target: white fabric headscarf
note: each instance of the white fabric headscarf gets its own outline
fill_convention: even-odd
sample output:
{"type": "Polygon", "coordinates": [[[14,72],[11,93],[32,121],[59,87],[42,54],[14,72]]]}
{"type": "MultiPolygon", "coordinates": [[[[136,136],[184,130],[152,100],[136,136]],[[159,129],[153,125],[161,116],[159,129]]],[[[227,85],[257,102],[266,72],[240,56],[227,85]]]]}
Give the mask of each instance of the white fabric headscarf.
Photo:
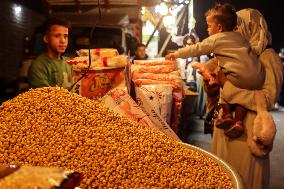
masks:
{"type": "Polygon", "coordinates": [[[259,11],[255,9],[247,8],[248,9],[243,9],[237,12],[238,18],[238,30],[242,35],[244,37],[249,41],[254,52],[259,56],[259,60],[265,68],[266,76],[266,80],[263,86],[263,88],[267,93],[269,108],[272,109],[279,95],[283,80],[283,69],[280,58],[276,52],[271,48],[267,48],[267,45],[272,43],[271,35],[268,28],[266,21],[263,15],[259,11]]]}
{"type": "Polygon", "coordinates": [[[252,105],[247,108],[256,109],[257,111],[257,115],[254,121],[253,127],[247,127],[247,142],[250,149],[253,154],[261,157],[267,155],[272,150],[274,138],[276,133],[276,126],[272,116],[267,112],[273,108],[279,94],[283,80],[283,67],[281,63],[280,58],[273,48],[267,48],[267,45],[272,43],[270,32],[268,30],[267,24],[262,14],[258,10],[247,8],[249,9],[244,9],[237,12],[238,18],[238,30],[250,43],[251,47],[256,54],[259,55],[259,61],[265,70],[265,81],[261,90],[249,92],[239,93],[238,97],[243,101],[244,105],[252,105]],[[265,147],[258,144],[257,140],[266,145],[265,147]],[[254,101],[255,103],[249,104],[254,101]],[[242,94],[245,96],[242,98],[242,94]]]}
{"type": "Polygon", "coordinates": [[[238,30],[242,35],[244,37],[250,42],[252,48],[257,55],[259,55],[265,50],[266,46],[272,42],[271,35],[268,29],[268,27],[264,17],[263,16],[258,10],[254,9],[246,8],[248,9],[243,9],[237,12],[238,18],[238,30]]]}

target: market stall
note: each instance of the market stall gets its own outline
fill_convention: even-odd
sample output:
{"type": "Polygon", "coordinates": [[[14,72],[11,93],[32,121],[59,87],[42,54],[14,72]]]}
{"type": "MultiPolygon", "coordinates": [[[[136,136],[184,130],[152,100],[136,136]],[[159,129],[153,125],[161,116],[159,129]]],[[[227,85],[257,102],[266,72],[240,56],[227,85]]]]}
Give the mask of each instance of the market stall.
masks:
{"type": "MultiPolygon", "coordinates": [[[[9,174],[0,174],[0,188],[11,189],[27,189],[28,187],[48,189],[51,187],[61,189],[68,189],[63,187],[70,173],[62,170],[72,170],[72,173],[78,173],[76,183],[82,188],[215,188],[242,189],[242,182],[238,175],[229,165],[210,153],[190,145],[182,143],[178,136],[182,104],[184,93],[182,80],[176,61],[168,61],[163,58],[158,58],[142,61],[129,62],[129,56],[118,53],[117,49],[105,48],[98,48],[94,49],[79,49],[76,57],[66,62],[72,66],[73,76],[73,85],[70,91],[57,87],[47,87],[30,90],[0,105],[0,163],[20,166],[15,170],[3,167],[9,174]],[[42,182],[36,170],[46,174],[42,182]],[[27,173],[30,177],[24,177],[27,173]],[[131,92],[135,92],[134,97],[131,92]],[[52,172],[52,177],[48,174],[52,172]]],[[[101,42],[108,39],[100,38],[101,42]]],[[[90,21],[89,15],[84,15],[90,21]]],[[[165,49],[164,45],[159,54],[165,49]]]]}
{"type": "MultiPolygon", "coordinates": [[[[134,61],[134,64],[128,61],[128,57],[125,55],[119,55],[116,49],[100,48],[102,49],[82,49],[77,51],[78,57],[76,57],[67,61],[68,64],[72,65],[73,71],[73,81],[74,83],[72,91],[85,97],[93,99],[100,99],[109,92],[112,91],[108,96],[115,96],[112,94],[119,93],[112,90],[119,89],[130,95],[130,90],[135,91],[136,95],[132,97],[131,102],[125,98],[119,99],[126,104],[132,104],[136,102],[139,107],[147,114],[156,127],[158,124],[161,129],[165,128],[164,132],[169,132],[177,138],[177,135],[179,131],[179,124],[181,112],[183,93],[183,87],[180,75],[175,61],[168,61],[161,58],[148,60],[134,61]],[[127,81],[135,83],[132,85],[127,84],[127,81]],[[125,71],[126,65],[129,70],[125,71]]],[[[122,115],[130,118],[138,112],[130,110],[128,106],[120,106],[120,109],[125,109],[122,111],[130,113],[122,115]]],[[[114,108],[107,100],[103,100],[110,108],[114,108]]]]}
{"type": "Polygon", "coordinates": [[[227,188],[242,189],[241,181],[235,172],[225,163],[209,153],[198,148],[186,145],[152,128],[145,127],[127,118],[122,117],[98,102],[57,87],[47,87],[30,90],[3,104],[0,109],[0,127],[1,131],[0,144],[0,161],[6,164],[12,164],[37,166],[56,167],[79,171],[83,174],[82,188],[112,188],[116,187],[133,188],[189,188],[193,187],[212,188],[227,188]]]}

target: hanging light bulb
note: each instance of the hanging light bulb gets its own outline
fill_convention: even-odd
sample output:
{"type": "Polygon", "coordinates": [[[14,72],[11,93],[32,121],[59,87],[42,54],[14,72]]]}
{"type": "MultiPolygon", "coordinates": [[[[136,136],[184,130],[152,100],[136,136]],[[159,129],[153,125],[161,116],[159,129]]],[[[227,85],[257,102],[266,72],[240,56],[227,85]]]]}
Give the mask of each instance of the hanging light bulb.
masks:
{"type": "Polygon", "coordinates": [[[150,21],[146,21],[146,24],[144,28],[143,26],[143,33],[145,33],[145,35],[151,35],[155,28],[151,22],[150,21]]]}
{"type": "Polygon", "coordinates": [[[160,14],[161,15],[165,15],[169,12],[168,8],[169,9],[167,5],[163,2],[164,3],[158,4],[160,5],[155,6],[155,12],[160,14]]]}
{"type": "Polygon", "coordinates": [[[141,10],[141,14],[144,15],[146,10],[145,11],[145,7],[142,7],[141,10]]]}
{"type": "Polygon", "coordinates": [[[20,14],[22,10],[21,6],[15,6],[14,9],[15,14],[18,15],[20,14]]]}
{"type": "Polygon", "coordinates": [[[170,13],[168,13],[163,19],[163,23],[165,27],[167,27],[175,24],[175,17],[170,13]]]}

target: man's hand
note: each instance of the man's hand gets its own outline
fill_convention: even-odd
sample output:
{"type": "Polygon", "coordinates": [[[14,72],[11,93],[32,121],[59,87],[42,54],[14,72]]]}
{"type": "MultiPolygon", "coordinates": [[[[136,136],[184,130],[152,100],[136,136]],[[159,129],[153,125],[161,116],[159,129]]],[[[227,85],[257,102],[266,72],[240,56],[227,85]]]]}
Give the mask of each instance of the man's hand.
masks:
{"type": "Polygon", "coordinates": [[[174,57],[174,53],[170,53],[164,57],[166,58],[164,59],[169,60],[176,60],[175,55],[174,57]]]}

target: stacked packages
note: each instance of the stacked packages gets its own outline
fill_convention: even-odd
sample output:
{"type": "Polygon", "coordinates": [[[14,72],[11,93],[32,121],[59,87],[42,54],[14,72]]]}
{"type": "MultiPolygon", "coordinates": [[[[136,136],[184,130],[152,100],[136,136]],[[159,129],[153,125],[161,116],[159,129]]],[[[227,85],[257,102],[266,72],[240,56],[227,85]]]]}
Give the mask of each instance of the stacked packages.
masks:
{"type": "Polygon", "coordinates": [[[147,101],[155,108],[155,112],[159,114],[167,123],[171,125],[172,129],[177,133],[178,133],[179,128],[178,128],[180,117],[182,98],[182,82],[181,77],[177,69],[176,62],[163,59],[159,58],[160,59],[144,60],[135,60],[133,65],[131,67],[131,76],[132,80],[135,84],[136,99],[141,107],[145,110],[147,101]]]}
{"type": "Polygon", "coordinates": [[[101,97],[105,95],[108,91],[116,87],[120,86],[125,87],[125,81],[124,68],[128,61],[128,57],[125,55],[119,55],[116,49],[111,49],[104,48],[100,49],[91,49],[90,54],[91,62],[89,62],[89,50],[85,49],[82,49],[76,52],[79,56],[66,62],[72,66],[73,72],[73,82],[75,82],[85,73],[87,68],[89,68],[88,74],[74,86],[73,91],[81,95],[92,99],[96,99],[101,97]]]}

